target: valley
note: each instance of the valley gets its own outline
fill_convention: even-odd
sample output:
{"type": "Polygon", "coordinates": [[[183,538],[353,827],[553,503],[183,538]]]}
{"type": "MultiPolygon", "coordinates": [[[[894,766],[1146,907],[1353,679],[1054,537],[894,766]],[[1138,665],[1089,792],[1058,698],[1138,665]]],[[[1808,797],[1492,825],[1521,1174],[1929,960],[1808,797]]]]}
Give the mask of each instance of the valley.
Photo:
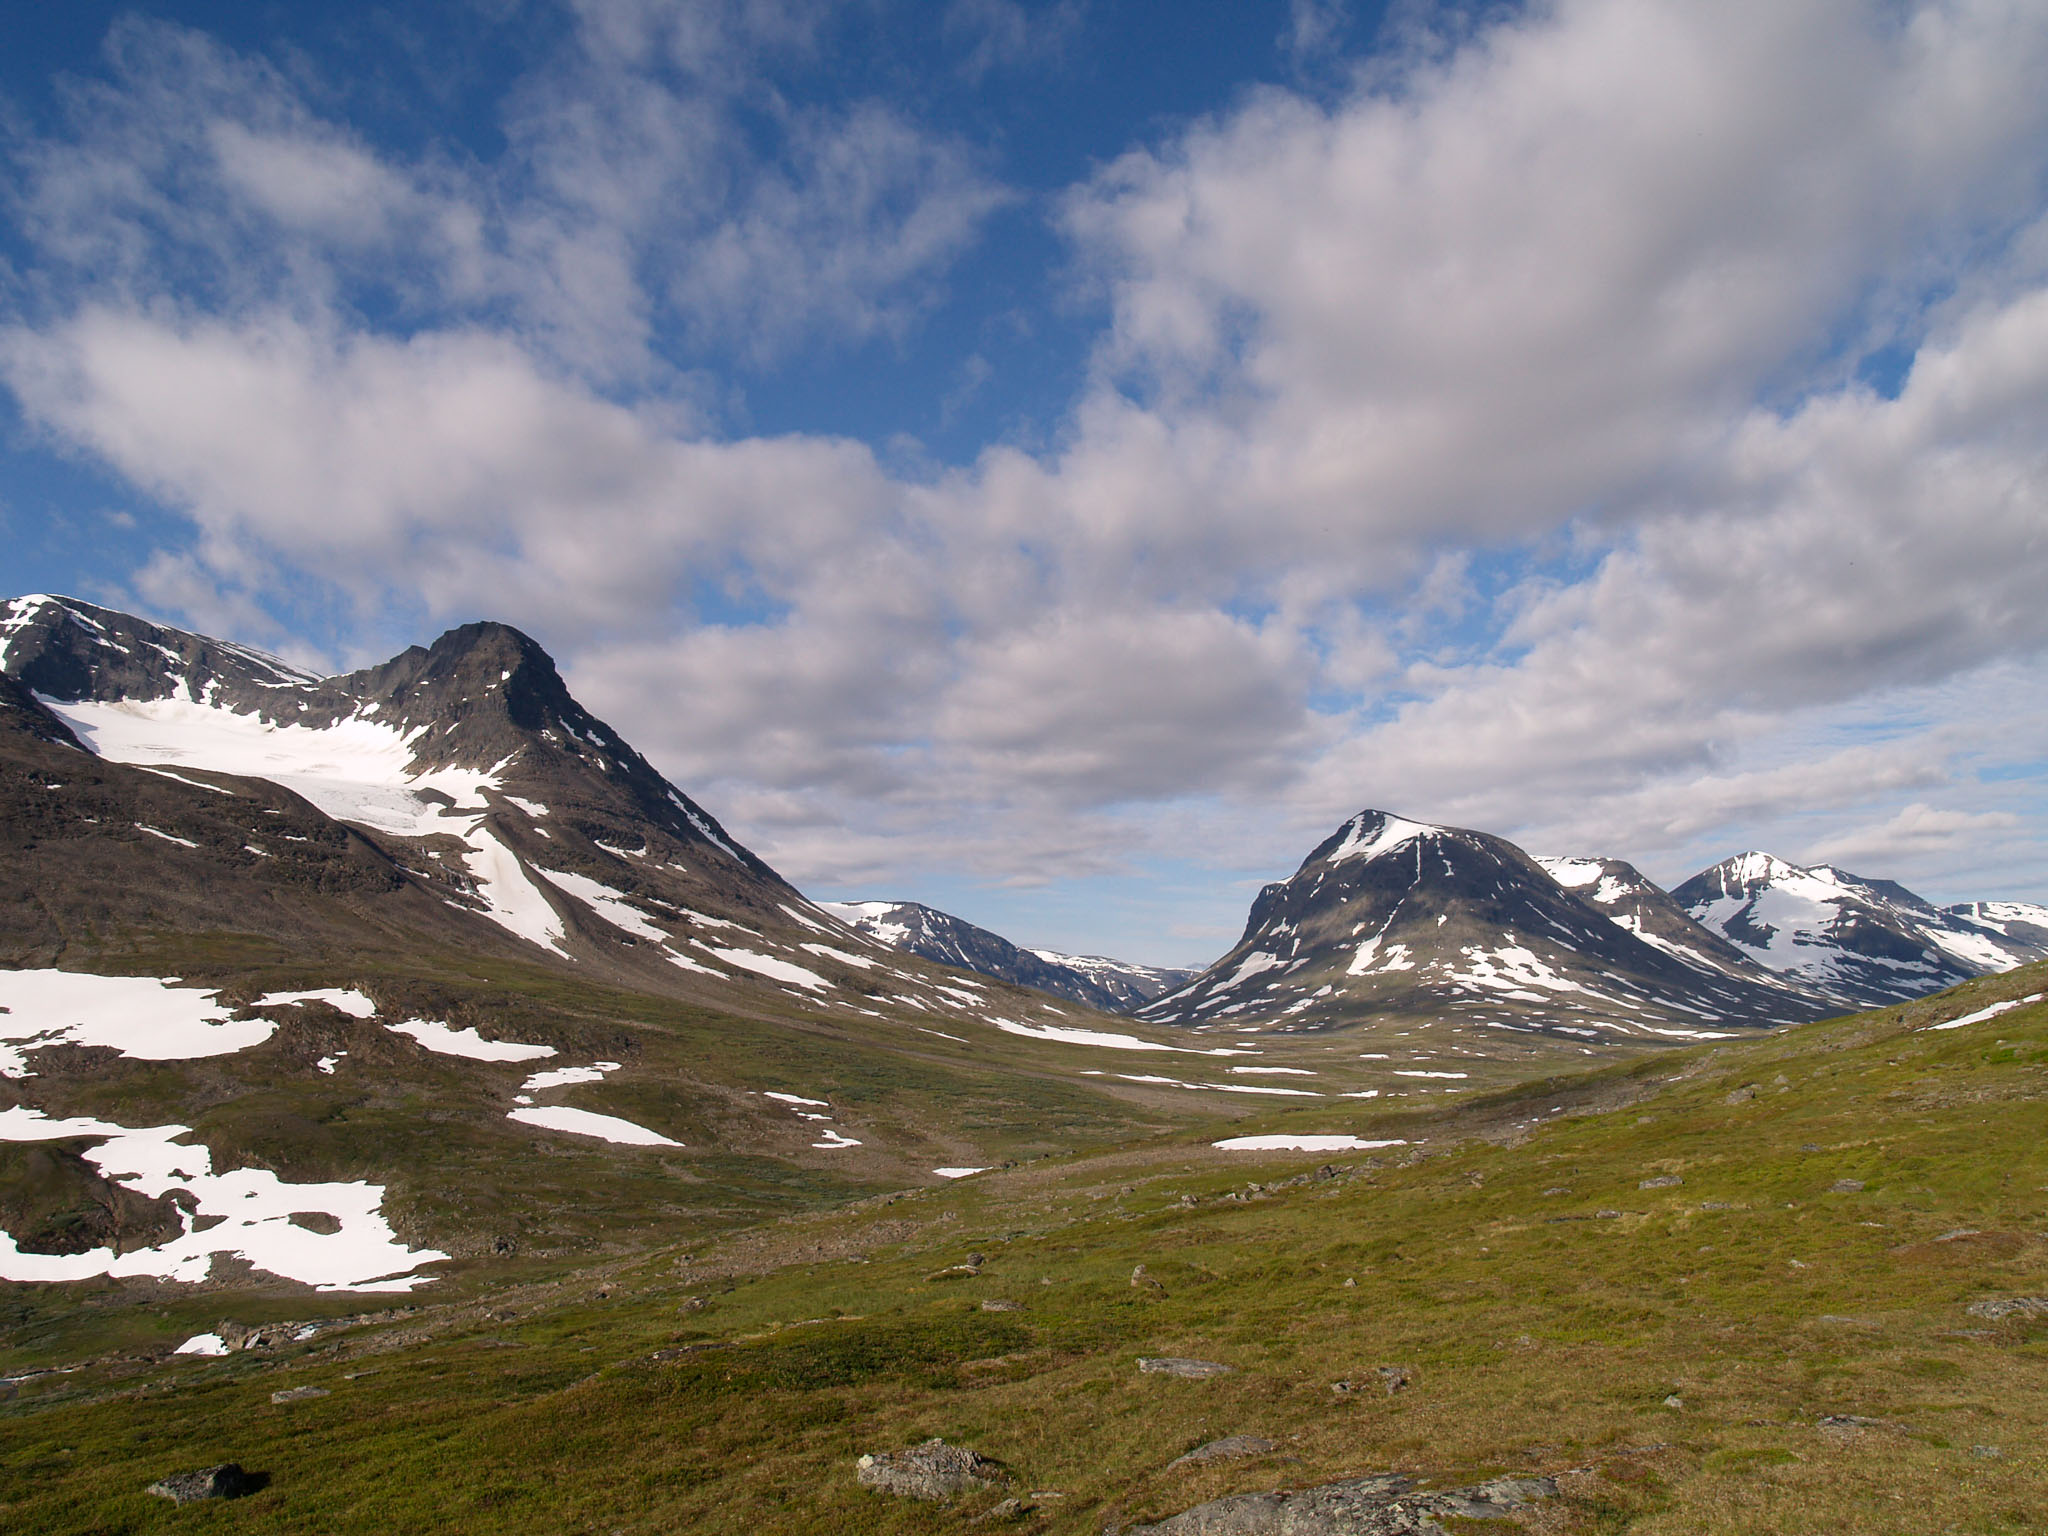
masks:
{"type": "Polygon", "coordinates": [[[205,1507],[212,1530],[717,1531],[1253,1531],[1343,1482],[1383,1523],[1286,1528],[1443,1530],[1458,1508],[1558,1532],[1748,1530],[1882,1530],[1901,1501],[1960,1531],[2026,1529],[2048,1401],[2035,1379],[2048,1336],[2047,1170],[2033,1125],[2048,1059],[2048,911],[1995,899],[1938,909],[1895,884],[1746,853],[1665,892],[1621,859],[1533,856],[1498,836],[1360,811],[1255,899],[1239,942],[1199,973],[1035,950],[913,901],[811,901],[572,697],[544,650],[505,625],[472,624],[365,671],[317,679],[253,651],[71,599],[28,597],[0,607],[0,1415],[9,1530],[153,1531],[193,1517],[146,1490],[157,1477],[232,1460],[260,1484],[205,1507]],[[933,1504],[866,1488],[932,1436],[1003,1464],[933,1504]]]}

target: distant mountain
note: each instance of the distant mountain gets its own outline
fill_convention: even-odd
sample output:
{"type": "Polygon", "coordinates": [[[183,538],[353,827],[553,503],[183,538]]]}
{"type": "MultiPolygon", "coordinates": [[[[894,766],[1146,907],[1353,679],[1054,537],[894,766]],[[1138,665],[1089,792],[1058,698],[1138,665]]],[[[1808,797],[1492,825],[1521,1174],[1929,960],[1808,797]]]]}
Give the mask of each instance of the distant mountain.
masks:
{"type": "Polygon", "coordinates": [[[1196,969],[1156,967],[1100,956],[1075,956],[1047,950],[1035,950],[1035,954],[1049,963],[1078,973],[1118,1000],[1115,1011],[1129,1012],[1156,997],[1183,984],[1199,973],[1196,969]]]}
{"type": "Polygon", "coordinates": [[[1896,883],[1857,876],[1828,865],[1802,867],[1757,851],[1726,859],[1679,885],[1671,894],[1695,918],[1761,965],[1842,1005],[1877,1006],[1921,996],[1978,975],[2007,970],[2048,955],[2048,910],[2022,903],[1985,902],[1940,909],[1896,883]]]}
{"type": "Polygon", "coordinates": [[[1485,833],[1415,823],[1377,810],[1355,815],[1313,851],[1292,878],[1260,892],[1238,945],[1193,981],[1135,1011],[1139,1019],[1209,1028],[1314,1030],[1398,1015],[1586,1037],[1691,1037],[1705,1030],[1786,1022],[1823,1011],[1814,995],[1749,962],[1726,942],[1703,930],[1630,867],[1617,861],[1558,861],[1574,884],[1569,888],[1517,846],[1485,833]]]}
{"type": "Polygon", "coordinates": [[[1108,1011],[1126,1011],[1193,973],[1168,971],[1100,957],[1075,957],[1024,949],[1001,936],[955,916],[912,901],[864,900],[819,903],[847,924],[881,942],[923,958],[1060,996],[1108,1011]]]}

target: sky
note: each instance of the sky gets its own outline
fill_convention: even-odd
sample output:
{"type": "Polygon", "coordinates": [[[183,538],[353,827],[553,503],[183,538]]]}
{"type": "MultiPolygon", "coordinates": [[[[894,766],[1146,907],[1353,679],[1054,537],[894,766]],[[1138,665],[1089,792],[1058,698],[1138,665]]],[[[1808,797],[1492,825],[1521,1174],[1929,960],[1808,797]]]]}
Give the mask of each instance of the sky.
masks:
{"type": "Polygon", "coordinates": [[[1505,834],[1533,851],[1625,857],[1665,884],[1751,847],[1899,881],[1935,900],[2048,898],[2048,11],[2035,0],[1460,3],[1437,0],[455,0],[397,5],[0,3],[0,589],[65,592],[342,671],[480,617],[519,625],[552,651],[576,695],[811,896],[924,900],[1035,947],[1200,965],[1231,946],[1252,896],[1361,807],[1505,834]]]}

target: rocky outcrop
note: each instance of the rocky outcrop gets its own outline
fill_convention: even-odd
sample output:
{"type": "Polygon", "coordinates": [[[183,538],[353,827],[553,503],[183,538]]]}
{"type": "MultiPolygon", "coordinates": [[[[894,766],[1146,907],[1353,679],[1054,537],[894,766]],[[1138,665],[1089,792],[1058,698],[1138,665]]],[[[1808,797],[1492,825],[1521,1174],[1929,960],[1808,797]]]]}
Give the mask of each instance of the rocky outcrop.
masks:
{"type": "Polygon", "coordinates": [[[1008,1484],[1011,1475],[1002,1463],[962,1446],[953,1446],[936,1437],[901,1452],[862,1455],[857,1463],[858,1484],[879,1493],[927,1501],[944,1501],[980,1489],[1008,1484]]]}
{"type": "Polygon", "coordinates": [[[1129,1529],[1123,1536],[1449,1536],[1442,1519],[1469,1521],[1506,1520],[1533,1502],[1556,1495],[1556,1483],[1550,1478],[1500,1478],[1449,1493],[1418,1490],[1410,1477],[1387,1475],[1348,1480],[1301,1490],[1233,1495],[1201,1504],[1161,1522],[1129,1529]]]}

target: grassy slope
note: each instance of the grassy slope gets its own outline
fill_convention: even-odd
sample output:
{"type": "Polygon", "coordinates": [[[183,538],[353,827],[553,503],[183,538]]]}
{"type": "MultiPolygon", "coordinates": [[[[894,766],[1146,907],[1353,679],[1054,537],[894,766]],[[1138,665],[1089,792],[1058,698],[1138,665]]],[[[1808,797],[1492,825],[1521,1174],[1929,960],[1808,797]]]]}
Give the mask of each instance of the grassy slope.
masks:
{"type": "MultiPolygon", "coordinates": [[[[1974,1297],[2048,1294],[2041,1098],[2048,1081],[2048,1006],[1941,1033],[1921,1026],[2044,986],[2039,966],[1901,1008],[1414,1109],[1324,1106],[1269,1117],[1263,1128],[1372,1130],[1419,1146],[1341,1158],[1338,1177],[1314,1178],[1315,1156],[1221,1154],[1193,1141],[1134,1144],[615,1259],[290,1346],[279,1357],[101,1367],[24,1383],[0,1424],[5,1528],[20,1531],[576,1531],[923,1532],[955,1529],[993,1494],[946,1511],[877,1498],[854,1486],[852,1458],[938,1434],[1006,1460],[1041,1498],[1022,1528],[1077,1533],[1170,1513],[1218,1493],[1403,1468],[1448,1482],[1491,1471],[1575,1471],[1536,1528],[1594,1532],[2016,1531],[2036,1528],[2048,1472],[2048,1318],[1985,1320],[1964,1311],[1974,1297]],[[230,1457],[270,1475],[268,1490],[235,1504],[176,1510],[140,1490],[166,1472],[230,1457]],[[1168,1472],[1182,1450],[1228,1432],[1270,1436],[1286,1457],[1168,1472]],[[1188,1354],[1235,1364],[1236,1375],[1197,1383],[1136,1373],[1139,1354],[1188,1354]],[[973,1249],[988,1256],[978,1279],[927,1278],[973,1249]],[[302,1384],[332,1391],[316,1401],[271,1405],[270,1392],[302,1384]],[[1382,1363],[1413,1373],[1398,1396],[1377,1387],[1382,1363]],[[1166,1288],[1163,1297],[1128,1283],[1138,1262],[1166,1288]]],[[[205,1317],[201,1297],[167,1304],[166,1323],[205,1317]]]]}

